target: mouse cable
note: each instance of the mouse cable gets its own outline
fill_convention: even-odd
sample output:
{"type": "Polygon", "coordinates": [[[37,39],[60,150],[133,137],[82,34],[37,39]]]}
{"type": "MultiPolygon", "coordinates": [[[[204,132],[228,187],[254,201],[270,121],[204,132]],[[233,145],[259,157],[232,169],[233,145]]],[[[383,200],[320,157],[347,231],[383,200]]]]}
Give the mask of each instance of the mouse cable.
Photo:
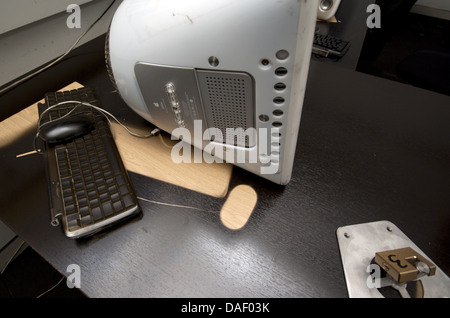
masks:
{"type": "MultiPolygon", "coordinates": [[[[37,132],[34,139],[34,149],[37,153],[41,153],[41,151],[37,149],[36,145],[36,141],[39,135],[41,126],[41,121],[43,117],[47,112],[56,107],[66,104],[76,104],[68,113],[57,119],[59,120],[68,116],[78,107],[81,105],[85,106],[90,107],[96,110],[105,117],[108,121],[111,127],[111,122],[109,118],[110,117],[115,121],[131,135],[140,138],[147,138],[158,135],[161,129],[157,128],[153,129],[149,134],[145,135],[139,134],[132,131],[126,126],[117,119],[114,115],[107,111],[99,107],[86,102],[76,101],[64,101],[53,105],[44,110],[41,114],[38,120],[37,127],[37,132]]],[[[44,123],[44,125],[51,123],[53,121],[49,121],[51,122],[44,123]]]]}
{"type": "Polygon", "coordinates": [[[183,208],[200,211],[212,213],[217,214],[221,212],[219,211],[207,210],[200,208],[184,205],[169,203],[157,201],[152,200],[141,197],[138,196],[137,199],[150,203],[151,203],[164,206],[169,206],[179,208],[183,208]]]}
{"type": "Polygon", "coordinates": [[[50,288],[39,295],[35,297],[37,298],[40,298],[48,293],[58,286],[66,277],[63,275],[61,279],[54,285],[50,288]]]}
{"type": "Polygon", "coordinates": [[[51,67],[59,62],[70,53],[81,40],[98,22],[109,10],[112,7],[116,0],[113,0],[110,4],[98,18],[87,28],[85,32],[83,32],[69,49],[63,54],[55,60],[49,64],[26,76],[21,79],[18,80],[4,88],[0,90],[0,95],[4,94],[7,91],[27,80],[37,75],[47,69],[51,67]]]}

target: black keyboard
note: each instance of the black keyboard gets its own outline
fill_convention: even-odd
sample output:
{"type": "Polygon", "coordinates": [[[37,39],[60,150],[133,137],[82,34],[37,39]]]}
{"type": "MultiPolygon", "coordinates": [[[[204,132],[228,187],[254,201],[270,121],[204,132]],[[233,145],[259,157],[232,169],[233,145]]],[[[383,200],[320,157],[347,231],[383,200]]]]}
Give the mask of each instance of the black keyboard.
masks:
{"type": "Polygon", "coordinates": [[[324,35],[316,33],[314,37],[313,48],[313,53],[322,56],[327,57],[331,56],[336,57],[341,57],[345,55],[348,50],[350,46],[350,42],[342,39],[340,39],[330,35],[324,35]]]}
{"type": "MultiPolygon", "coordinates": [[[[122,161],[105,116],[95,109],[75,103],[56,106],[44,114],[41,120],[41,124],[68,114],[72,115],[81,114],[89,116],[94,120],[94,128],[90,133],[72,140],[67,143],[55,145],[51,144],[45,144],[47,175],[49,186],[52,221],[52,225],[59,225],[59,220],[62,221],[63,228],[66,236],[72,238],[78,238],[91,235],[109,226],[139,213],[140,208],[130,180],[122,161]]],[[[88,87],[75,90],[45,94],[45,104],[39,104],[39,114],[43,113],[45,109],[60,102],[67,101],[82,101],[98,106],[93,90],[88,87]]]]}

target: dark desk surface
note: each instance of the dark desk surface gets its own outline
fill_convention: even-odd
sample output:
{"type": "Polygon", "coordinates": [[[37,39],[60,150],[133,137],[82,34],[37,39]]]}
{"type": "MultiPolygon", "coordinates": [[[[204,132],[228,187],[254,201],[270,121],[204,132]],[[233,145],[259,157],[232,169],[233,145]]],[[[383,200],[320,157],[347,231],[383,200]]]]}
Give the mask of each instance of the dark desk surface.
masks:
{"type": "Polygon", "coordinates": [[[313,59],[326,63],[333,64],[352,70],[356,70],[367,31],[367,19],[371,13],[367,13],[367,7],[371,4],[375,3],[375,0],[342,0],[335,15],[337,23],[332,22],[320,21],[316,24],[318,34],[326,34],[349,41],[351,45],[347,53],[341,58],[337,60],[333,58],[324,58],[319,56],[313,55],[313,59]]]}
{"type": "MultiPolygon", "coordinates": [[[[76,241],[65,238],[60,227],[50,227],[44,166],[41,156],[33,155],[17,159],[14,154],[30,151],[34,131],[27,132],[16,144],[0,150],[1,163],[0,170],[0,218],[60,272],[65,273],[69,263],[81,266],[81,290],[91,297],[348,297],[336,234],[337,227],[382,220],[392,221],[448,275],[450,271],[450,124],[450,97],[437,94],[322,63],[312,62],[302,118],[292,182],[284,187],[279,187],[237,168],[233,169],[232,184],[246,183],[255,188],[259,198],[256,208],[247,225],[240,231],[230,231],[221,224],[219,214],[141,202],[143,213],[142,217],[86,240],[76,241]]],[[[219,210],[224,201],[131,173],[131,179],[139,196],[163,202],[193,206],[207,210],[219,210]]],[[[95,88],[102,103],[122,114],[130,111],[117,95],[110,93],[112,89],[104,70],[81,83],[95,88]]]]}

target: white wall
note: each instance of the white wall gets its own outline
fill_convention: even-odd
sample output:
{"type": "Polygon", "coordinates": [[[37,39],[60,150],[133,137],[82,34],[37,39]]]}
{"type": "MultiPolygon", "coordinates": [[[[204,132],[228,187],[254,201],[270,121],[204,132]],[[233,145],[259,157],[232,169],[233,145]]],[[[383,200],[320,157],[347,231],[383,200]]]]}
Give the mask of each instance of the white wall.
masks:
{"type": "Polygon", "coordinates": [[[61,12],[65,11],[68,5],[74,3],[80,5],[92,0],[80,0],[76,1],[72,0],[36,0],[32,1],[26,0],[2,0],[0,6],[0,34],[4,33],[50,16],[61,12]]]}
{"type": "MultiPolygon", "coordinates": [[[[0,0],[0,30],[7,32],[0,35],[0,87],[13,80],[29,72],[58,57],[67,51],[81,34],[97,19],[113,0],[96,0],[92,1],[82,0],[37,0],[33,1],[25,0],[0,0]],[[67,27],[67,19],[71,13],[66,12],[67,3],[81,4],[81,29],[75,28],[71,29],[67,27]],[[47,3],[55,4],[54,6],[47,3]]],[[[79,46],[105,33],[108,27],[116,8],[122,2],[118,0],[105,16],[87,34],[79,44],[79,46]]]]}

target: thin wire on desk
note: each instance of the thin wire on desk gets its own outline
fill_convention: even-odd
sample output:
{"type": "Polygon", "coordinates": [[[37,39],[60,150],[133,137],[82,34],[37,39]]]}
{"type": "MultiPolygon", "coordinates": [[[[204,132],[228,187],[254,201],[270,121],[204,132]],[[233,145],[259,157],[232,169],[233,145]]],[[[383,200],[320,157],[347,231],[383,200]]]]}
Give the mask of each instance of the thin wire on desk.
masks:
{"type": "MultiPolygon", "coordinates": [[[[20,245],[7,262],[4,266],[0,274],[1,275],[3,275],[4,272],[8,266],[14,258],[18,253],[25,243],[25,241],[23,241],[20,245]]],[[[37,298],[39,298],[44,295],[51,291],[61,283],[65,277],[63,276],[59,282],[49,289],[37,296],[37,298]]],[[[8,289],[8,291],[11,295],[11,291],[10,291],[8,286],[6,286],[8,289]]],[[[19,237],[17,236],[16,236],[15,239],[19,237]]]]}
{"type": "Polygon", "coordinates": [[[35,298],[40,298],[42,296],[46,294],[55,288],[64,280],[65,276],[63,276],[60,280],[60,281],[50,288],[42,293],[35,298]]]}
{"type": "Polygon", "coordinates": [[[182,205],[173,204],[169,203],[160,202],[143,198],[141,197],[136,197],[139,199],[143,201],[151,203],[165,206],[169,206],[181,208],[185,208],[195,210],[207,212],[211,213],[215,213],[216,214],[221,212],[219,211],[205,210],[200,208],[182,205]]]}
{"type": "MultiPolygon", "coordinates": [[[[45,123],[42,125],[41,126],[41,121],[43,117],[42,114],[44,114],[48,111],[46,110],[45,110],[38,119],[38,123],[37,130],[40,131],[41,127],[51,123],[54,122],[50,120],[50,121],[45,123]]],[[[62,119],[66,117],[67,117],[74,112],[76,108],[81,105],[81,102],[77,102],[77,105],[72,108],[68,113],[58,118],[58,120],[62,119]]],[[[51,109],[54,107],[52,106],[47,109],[51,109]]],[[[54,105],[55,107],[61,105],[54,105]]]]}
{"type": "MultiPolygon", "coordinates": [[[[43,116],[50,110],[56,107],[66,104],[77,104],[69,113],[57,119],[58,120],[67,116],[74,111],[77,107],[81,105],[90,107],[102,113],[111,117],[112,118],[128,132],[132,135],[136,137],[143,138],[148,138],[155,135],[154,131],[147,135],[143,135],[136,133],[135,133],[130,130],[123,124],[113,115],[109,112],[97,106],[91,104],[87,102],[77,101],[64,101],[53,105],[44,110],[40,116],[38,120],[38,131],[40,128],[40,120],[41,122],[43,116]]],[[[108,119],[106,115],[105,117],[108,119]]]]}
{"type": "MultiPolygon", "coordinates": [[[[206,210],[199,208],[189,206],[173,204],[169,203],[165,203],[151,200],[140,197],[136,197],[139,199],[143,201],[151,203],[165,206],[169,206],[183,208],[192,209],[194,210],[206,212],[218,214],[221,211],[216,211],[206,210]]],[[[65,276],[63,276],[59,282],[58,282],[52,287],[46,291],[36,297],[36,298],[40,298],[42,296],[46,294],[55,288],[64,280],[65,276]]]]}
{"type": "Polygon", "coordinates": [[[100,16],[89,26],[85,32],[81,34],[71,47],[62,55],[58,58],[49,64],[21,79],[0,90],[0,95],[1,95],[12,88],[29,79],[49,68],[58,63],[59,62],[71,52],[80,41],[98,22],[108,11],[113,5],[114,4],[116,0],[113,0],[110,4],[100,16]]]}
{"type": "MultiPolygon", "coordinates": [[[[7,290],[10,296],[13,297],[13,295],[6,281],[3,276],[3,274],[6,269],[11,262],[18,253],[25,243],[25,241],[23,241],[18,248],[11,257],[6,263],[2,269],[0,273],[0,278],[3,282],[3,283],[7,290]]],[[[1,252],[11,243],[20,237],[17,235],[15,235],[12,240],[5,245],[0,251],[1,252]]]]}
{"type": "Polygon", "coordinates": [[[41,121],[43,117],[47,112],[56,107],[66,104],[76,104],[68,113],[55,120],[59,120],[68,116],[78,107],[81,105],[93,108],[106,117],[111,127],[109,116],[113,119],[131,135],[140,138],[148,138],[156,135],[159,133],[159,129],[154,129],[150,134],[146,135],[139,134],[132,131],[118,120],[116,117],[109,112],[99,107],[86,102],[76,101],[64,101],[53,105],[44,110],[41,114],[38,120],[37,128],[37,132],[34,139],[34,149],[37,153],[41,153],[40,149],[37,149],[36,145],[36,141],[39,136],[40,131],[41,127],[48,124],[54,121],[47,122],[41,125],[41,121]]]}

